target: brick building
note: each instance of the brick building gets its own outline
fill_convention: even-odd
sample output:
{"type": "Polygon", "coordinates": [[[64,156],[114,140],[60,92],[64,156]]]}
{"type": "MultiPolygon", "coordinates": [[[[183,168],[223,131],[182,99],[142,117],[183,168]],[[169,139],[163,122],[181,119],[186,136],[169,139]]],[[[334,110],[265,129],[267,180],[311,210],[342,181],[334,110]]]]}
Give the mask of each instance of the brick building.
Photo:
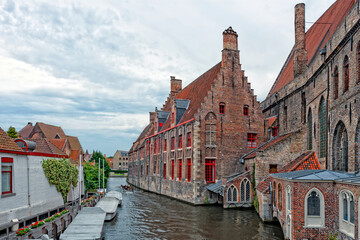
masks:
{"type": "Polygon", "coordinates": [[[113,165],[112,169],[117,170],[128,170],[129,158],[128,152],[126,151],[117,150],[114,155],[113,158],[113,165]]]}
{"type": "Polygon", "coordinates": [[[181,80],[171,77],[170,83],[171,87],[170,94],[162,108],[150,113],[150,121],[133,145],[129,152],[129,172],[128,181],[141,188],[196,204],[218,202],[218,196],[207,191],[207,187],[222,180],[232,174],[247,170],[238,160],[240,156],[248,152],[264,142],[264,117],[257,100],[240,64],[237,37],[237,33],[230,27],[223,32],[223,41],[222,60],[183,89],[181,80]]]}

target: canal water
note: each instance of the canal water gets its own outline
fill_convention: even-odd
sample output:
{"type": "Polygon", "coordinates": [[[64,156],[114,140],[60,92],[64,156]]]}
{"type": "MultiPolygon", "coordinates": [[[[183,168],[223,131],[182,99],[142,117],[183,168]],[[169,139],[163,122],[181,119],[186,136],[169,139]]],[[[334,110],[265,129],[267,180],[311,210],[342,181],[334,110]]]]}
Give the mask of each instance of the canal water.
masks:
{"type": "MultiPolygon", "coordinates": [[[[105,222],[104,229],[104,235],[106,240],[124,239],[128,240],[133,239],[212,239],[216,240],[221,239],[259,239],[270,240],[283,239],[283,235],[280,226],[262,223],[255,210],[246,210],[224,209],[220,206],[193,206],[185,203],[152,193],[140,191],[136,191],[133,193],[123,193],[123,197],[122,206],[117,209],[117,216],[112,222],[105,222]]],[[[116,190],[120,191],[120,185],[126,185],[126,178],[120,177],[111,177],[108,183],[108,190],[116,190]]]]}

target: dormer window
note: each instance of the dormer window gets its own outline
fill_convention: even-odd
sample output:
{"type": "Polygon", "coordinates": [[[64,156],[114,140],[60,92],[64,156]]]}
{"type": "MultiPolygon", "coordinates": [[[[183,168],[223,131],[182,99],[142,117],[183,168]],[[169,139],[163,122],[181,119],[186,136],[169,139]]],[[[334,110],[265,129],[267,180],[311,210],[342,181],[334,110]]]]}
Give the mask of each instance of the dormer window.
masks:
{"type": "Polygon", "coordinates": [[[220,103],[219,106],[219,113],[221,114],[225,114],[225,103],[220,103]]]}
{"type": "Polygon", "coordinates": [[[247,105],[245,105],[243,109],[243,112],[244,116],[248,116],[249,114],[249,106],[247,105]]]}
{"type": "Polygon", "coordinates": [[[159,127],[163,127],[163,123],[159,123],[159,127]]]}
{"type": "Polygon", "coordinates": [[[60,139],[61,137],[57,134],[56,133],[55,139],[60,139]]]}

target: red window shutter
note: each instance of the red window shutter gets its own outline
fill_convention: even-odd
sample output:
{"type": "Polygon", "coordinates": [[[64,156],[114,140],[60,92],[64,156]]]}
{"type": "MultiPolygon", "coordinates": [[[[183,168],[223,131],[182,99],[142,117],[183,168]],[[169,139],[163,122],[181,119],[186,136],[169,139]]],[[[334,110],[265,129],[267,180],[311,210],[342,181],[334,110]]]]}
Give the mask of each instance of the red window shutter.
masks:
{"type": "Polygon", "coordinates": [[[172,160],[171,171],[172,169],[171,173],[171,177],[173,181],[174,179],[174,166],[175,168],[174,164],[174,160],[172,160]]]}
{"type": "Polygon", "coordinates": [[[6,157],[2,157],[1,160],[1,162],[6,163],[13,163],[13,158],[6,157]]]}
{"type": "Polygon", "coordinates": [[[206,182],[215,182],[215,160],[213,159],[205,159],[205,178],[206,182]]]}
{"type": "Polygon", "coordinates": [[[246,104],[243,109],[244,116],[248,116],[249,114],[249,108],[246,104]]]}
{"type": "Polygon", "coordinates": [[[191,159],[187,159],[187,181],[190,182],[191,180],[191,159]]]}
{"type": "Polygon", "coordinates": [[[179,166],[178,173],[179,181],[183,180],[182,179],[182,160],[179,160],[179,166]]]}

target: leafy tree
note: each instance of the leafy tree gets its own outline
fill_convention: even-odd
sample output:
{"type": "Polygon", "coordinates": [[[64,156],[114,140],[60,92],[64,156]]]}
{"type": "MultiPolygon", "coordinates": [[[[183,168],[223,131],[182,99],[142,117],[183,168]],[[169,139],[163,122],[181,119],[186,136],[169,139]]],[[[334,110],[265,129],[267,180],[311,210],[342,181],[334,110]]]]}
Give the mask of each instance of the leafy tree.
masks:
{"type": "Polygon", "coordinates": [[[14,127],[10,126],[7,132],[8,135],[12,138],[18,138],[17,132],[18,133],[15,129],[14,127]]]}
{"type": "Polygon", "coordinates": [[[84,182],[86,190],[93,189],[97,189],[99,186],[99,175],[98,177],[99,169],[99,159],[100,161],[100,186],[102,187],[106,187],[108,178],[109,178],[111,169],[108,163],[103,155],[100,151],[95,151],[92,156],[90,160],[90,162],[94,162],[96,164],[92,165],[88,163],[87,162],[84,166],[84,182]],[[105,186],[103,186],[103,161],[104,163],[104,168],[105,176],[104,178],[105,186]]]}
{"type": "Polygon", "coordinates": [[[67,196],[70,190],[71,184],[76,188],[78,181],[78,176],[79,172],[77,167],[71,165],[68,159],[62,159],[58,160],[54,158],[52,159],[44,159],[42,166],[45,174],[50,184],[56,186],[57,191],[61,193],[65,204],[67,200],[67,196]]]}
{"type": "Polygon", "coordinates": [[[95,162],[95,165],[98,166],[99,164],[99,158],[100,160],[100,165],[101,171],[102,173],[103,161],[104,163],[105,172],[105,176],[107,179],[110,175],[110,171],[111,171],[110,167],[103,154],[99,151],[94,151],[90,160],[90,162],[95,162]]]}

